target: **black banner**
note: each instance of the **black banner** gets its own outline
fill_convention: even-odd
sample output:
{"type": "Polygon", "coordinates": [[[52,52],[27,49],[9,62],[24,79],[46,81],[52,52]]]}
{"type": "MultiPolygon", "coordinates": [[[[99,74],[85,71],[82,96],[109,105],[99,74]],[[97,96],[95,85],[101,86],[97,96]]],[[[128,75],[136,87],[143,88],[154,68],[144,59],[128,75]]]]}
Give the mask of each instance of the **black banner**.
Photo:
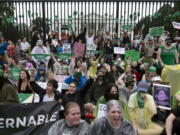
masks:
{"type": "Polygon", "coordinates": [[[16,104],[0,105],[0,135],[45,135],[47,134],[49,129],[53,123],[59,119],[59,115],[60,105],[58,102],[47,102],[43,103],[39,103],[23,104],[16,104]]]}

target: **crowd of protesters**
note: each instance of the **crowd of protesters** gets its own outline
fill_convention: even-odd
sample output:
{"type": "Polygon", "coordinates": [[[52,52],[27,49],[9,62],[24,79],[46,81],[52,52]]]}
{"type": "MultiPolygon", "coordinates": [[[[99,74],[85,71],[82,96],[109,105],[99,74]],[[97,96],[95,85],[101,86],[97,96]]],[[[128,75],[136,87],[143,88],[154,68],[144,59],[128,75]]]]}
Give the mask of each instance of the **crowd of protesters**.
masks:
{"type": "Polygon", "coordinates": [[[45,42],[37,32],[33,32],[32,37],[29,41],[24,37],[16,43],[5,39],[2,34],[0,38],[0,80],[1,84],[0,89],[0,104],[13,103],[20,103],[17,93],[30,93],[34,94],[33,102],[44,102],[57,101],[62,103],[61,114],[61,119],[54,124],[49,130],[48,135],[62,135],[66,134],[71,135],[102,135],[158,135],[167,133],[167,135],[179,134],[178,126],[180,122],[176,119],[180,114],[180,94],[172,95],[177,101],[177,105],[170,111],[157,108],[152,95],[152,83],[162,83],[161,74],[162,70],[165,65],[172,65],[179,64],[180,42],[180,35],[178,30],[173,38],[166,30],[163,35],[159,37],[154,37],[148,34],[143,39],[143,35],[136,35],[132,41],[128,32],[124,32],[122,37],[118,37],[118,35],[100,31],[96,33],[88,32],[85,27],[78,35],[73,34],[68,34],[64,32],[60,36],[55,32],[51,32],[45,42]],[[63,54],[68,44],[69,53],[73,55],[75,43],[80,43],[85,45],[84,51],[82,56],[78,57],[74,55],[66,59],[60,59],[54,54],[63,54]],[[133,61],[132,56],[126,59],[124,54],[114,54],[114,47],[120,47],[126,50],[135,50],[140,52],[140,57],[137,61],[133,61]],[[55,78],[56,75],[69,76],[63,81],[68,85],[68,89],[63,89],[58,92],[58,82],[55,78]],[[15,80],[11,75],[11,70],[16,68],[20,69],[19,78],[15,80]],[[38,59],[31,54],[51,54],[42,60],[38,59]],[[106,106],[106,114],[100,114],[99,108],[102,104],[106,106]],[[43,89],[37,82],[47,82],[47,86],[43,89]]]}

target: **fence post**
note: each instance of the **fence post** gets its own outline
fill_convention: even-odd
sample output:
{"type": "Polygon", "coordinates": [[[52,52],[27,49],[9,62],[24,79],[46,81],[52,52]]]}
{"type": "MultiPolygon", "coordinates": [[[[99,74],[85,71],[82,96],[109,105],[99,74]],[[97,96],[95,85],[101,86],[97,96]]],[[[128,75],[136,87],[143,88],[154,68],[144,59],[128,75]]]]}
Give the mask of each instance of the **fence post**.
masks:
{"type": "Polygon", "coordinates": [[[42,11],[43,17],[43,21],[42,26],[43,24],[43,42],[45,46],[46,40],[46,33],[45,20],[46,22],[45,17],[45,1],[43,1],[42,4],[42,11]]]}
{"type": "MultiPolygon", "coordinates": [[[[117,5],[116,12],[116,21],[119,17],[119,1],[117,1],[116,4],[117,5]]],[[[115,20],[116,24],[116,32],[118,36],[118,24],[115,20]]]]}

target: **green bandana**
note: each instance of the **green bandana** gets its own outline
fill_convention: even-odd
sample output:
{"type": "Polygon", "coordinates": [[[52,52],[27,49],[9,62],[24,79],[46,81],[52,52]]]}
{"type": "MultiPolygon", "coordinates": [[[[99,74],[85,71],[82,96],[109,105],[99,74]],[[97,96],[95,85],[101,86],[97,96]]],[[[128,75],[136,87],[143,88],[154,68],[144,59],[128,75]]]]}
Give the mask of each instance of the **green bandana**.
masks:
{"type": "Polygon", "coordinates": [[[138,106],[139,108],[143,108],[144,106],[144,102],[141,96],[141,92],[138,91],[137,94],[137,98],[138,106]]]}
{"type": "Polygon", "coordinates": [[[156,72],[156,67],[149,67],[149,72],[156,72]]]}

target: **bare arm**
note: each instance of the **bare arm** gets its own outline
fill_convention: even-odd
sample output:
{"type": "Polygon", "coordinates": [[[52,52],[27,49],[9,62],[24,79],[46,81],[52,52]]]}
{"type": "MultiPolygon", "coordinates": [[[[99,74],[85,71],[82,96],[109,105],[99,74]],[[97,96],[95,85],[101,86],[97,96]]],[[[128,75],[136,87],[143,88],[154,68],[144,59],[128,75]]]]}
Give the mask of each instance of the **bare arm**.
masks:
{"type": "Polygon", "coordinates": [[[160,62],[161,66],[165,65],[164,64],[161,58],[161,54],[162,50],[159,48],[158,50],[157,57],[160,62]]]}
{"type": "Polygon", "coordinates": [[[179,64],[179,55],[177,51],[178,50],[175,50],[175,54],[176,64],[179,64]]]}
{"type": "Polygon", "coordinates": [[[167,135],[172,135],[172,132],[173,122],[175,119],[176,118],[174,114],[171,113],[167,118],[166,120],[165,127],[167,135]]]}

